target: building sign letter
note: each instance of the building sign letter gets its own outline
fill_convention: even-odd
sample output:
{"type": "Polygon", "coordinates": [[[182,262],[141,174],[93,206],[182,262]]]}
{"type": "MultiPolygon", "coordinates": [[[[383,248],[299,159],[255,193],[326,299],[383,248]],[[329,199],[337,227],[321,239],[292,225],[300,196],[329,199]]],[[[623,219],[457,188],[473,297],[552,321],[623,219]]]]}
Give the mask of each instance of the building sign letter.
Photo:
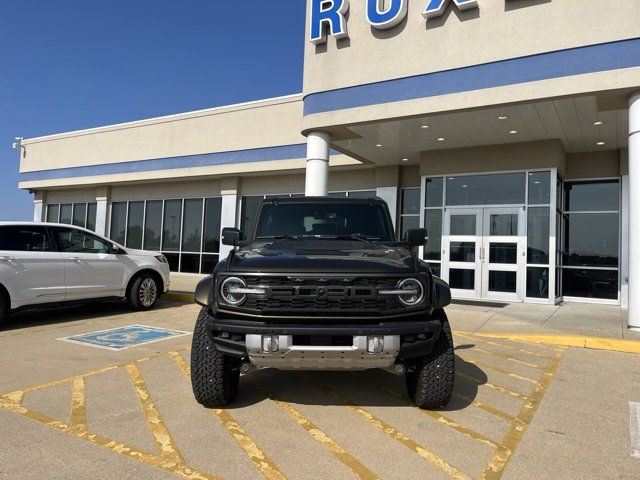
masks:
{"type": "Polygon", "coordinates": [[[377,0],[367,0],[367,19],[371,26],[377,29],[389,29],[395,27],[406,18],[408,0],[377,0]],[[386,8],[384,3],[388,4],[386,8]]]}
{"type": "Polygon", "coordinates": [[[349,9],[349,0],[311,0],[310,23],[310,40],[313,44],[319,45],[327,42],[327,28],[330,35],[337,39],[348,38],[347,27],[347,22],[345,16],[349,9]]]}
{"type": "Polygon", "coordinates": [[[430,0],[425,10],[422,15],[426,19],[438,17],[443,15],[451,1],[461,10],[465,10],[473,8],[478,8],[478,0],[430,0]]]}

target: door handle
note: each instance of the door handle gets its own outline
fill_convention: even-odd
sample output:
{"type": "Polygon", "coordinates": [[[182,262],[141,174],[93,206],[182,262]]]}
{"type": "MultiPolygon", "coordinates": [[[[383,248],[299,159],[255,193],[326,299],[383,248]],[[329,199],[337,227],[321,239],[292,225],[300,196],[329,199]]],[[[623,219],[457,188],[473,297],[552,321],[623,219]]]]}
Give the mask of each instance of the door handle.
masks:
{"type": "Polygon", "coordinates": [[[8,256],[0,256],[0,261],[12,261],[16,260],[16,257],[8,256]]]}
{"type": "Polygon", "coordinates": [[[69,257],[68,260],[77,262],[82,260],[81,259],[80,257],[79,257],[69,257]]]}

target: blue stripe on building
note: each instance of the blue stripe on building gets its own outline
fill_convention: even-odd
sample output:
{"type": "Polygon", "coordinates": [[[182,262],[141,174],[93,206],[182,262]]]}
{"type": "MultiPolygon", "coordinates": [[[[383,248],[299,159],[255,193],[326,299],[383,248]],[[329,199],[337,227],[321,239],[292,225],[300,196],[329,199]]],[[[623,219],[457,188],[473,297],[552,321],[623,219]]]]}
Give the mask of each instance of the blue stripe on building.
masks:
{"type": "MultiPolygon", "coordinates": [[[[81,177],[146,172],[153,171],[216,166],[234,164],[306,158],[306,143],[292,145],[244,150],[174,157],[125,162],[55,169],[21,173],[20,182],[81,177]]],[[[332,151],[332,155],[339,152],[332,151]]]]}
{"type": "Polygon", "coordinates": [[[431,97],[557,78],[640,66],[640,38],[582,47],[494,62],[433,73],[310,94],[304,98],[304,115],[310,115],[325,112],[431,97]]]}

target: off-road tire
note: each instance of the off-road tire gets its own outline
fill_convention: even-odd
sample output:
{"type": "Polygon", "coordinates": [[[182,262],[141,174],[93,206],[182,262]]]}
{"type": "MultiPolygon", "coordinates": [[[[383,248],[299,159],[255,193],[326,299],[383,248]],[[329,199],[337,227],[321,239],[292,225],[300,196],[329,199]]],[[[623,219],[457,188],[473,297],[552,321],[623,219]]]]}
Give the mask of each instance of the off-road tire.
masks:
{"type": "Polygon", "coordinates": [[[443,408],[450,402],[454,388],[455,360],[453,340],[448,320],[443,310],[434,312],[434,316],[442,321],[442,331],[430,355],[420,358],[406,374],[406,382],[409,395],[418,407],[431,410],[443,408]]]}
{"type": "Polygon", "coordinates": [[[127,302],[133,310],[140,311],[144,311],[152,309],[155,305],[160,295],[160,285],[156,276],[150,273],[143,273],[135,278],[131,285],[127,294],[127,302]],[[145,292],[149,292],[149,288],[153,289],[152,299],[146,300],[145,292]]]}
{"type": "Polygon", "coordinates": [[[221,407],[226,405],[235,399],[238,389],[240,373],[239,363],[236,359],[224,356],[217,352],[207,334],[205,326],[209,317],[207,308],[203,308],[197,319],[193,335],[191,357],[191,379],[193,392],[197,402],[207,408],[221,407]]]}

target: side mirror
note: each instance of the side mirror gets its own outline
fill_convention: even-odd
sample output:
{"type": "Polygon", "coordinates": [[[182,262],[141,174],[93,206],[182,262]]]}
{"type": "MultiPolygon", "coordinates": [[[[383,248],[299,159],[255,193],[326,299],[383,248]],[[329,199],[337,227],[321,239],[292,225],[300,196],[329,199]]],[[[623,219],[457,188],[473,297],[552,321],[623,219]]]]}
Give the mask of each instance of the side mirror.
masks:
{"type": "Polygon", "coordinates": [[[428,238],[428,233],[426,229],[413,229],[406,232],[404,239],[412,248],[426,245],[428,238]]]}
{"type": "Polygon", "coordinates": [[[222,241],[223,245],[232,246],[237,246],[241,240],[242,234],[240,230],[236,228],[223,228],[222,233],[222,241]]]}

